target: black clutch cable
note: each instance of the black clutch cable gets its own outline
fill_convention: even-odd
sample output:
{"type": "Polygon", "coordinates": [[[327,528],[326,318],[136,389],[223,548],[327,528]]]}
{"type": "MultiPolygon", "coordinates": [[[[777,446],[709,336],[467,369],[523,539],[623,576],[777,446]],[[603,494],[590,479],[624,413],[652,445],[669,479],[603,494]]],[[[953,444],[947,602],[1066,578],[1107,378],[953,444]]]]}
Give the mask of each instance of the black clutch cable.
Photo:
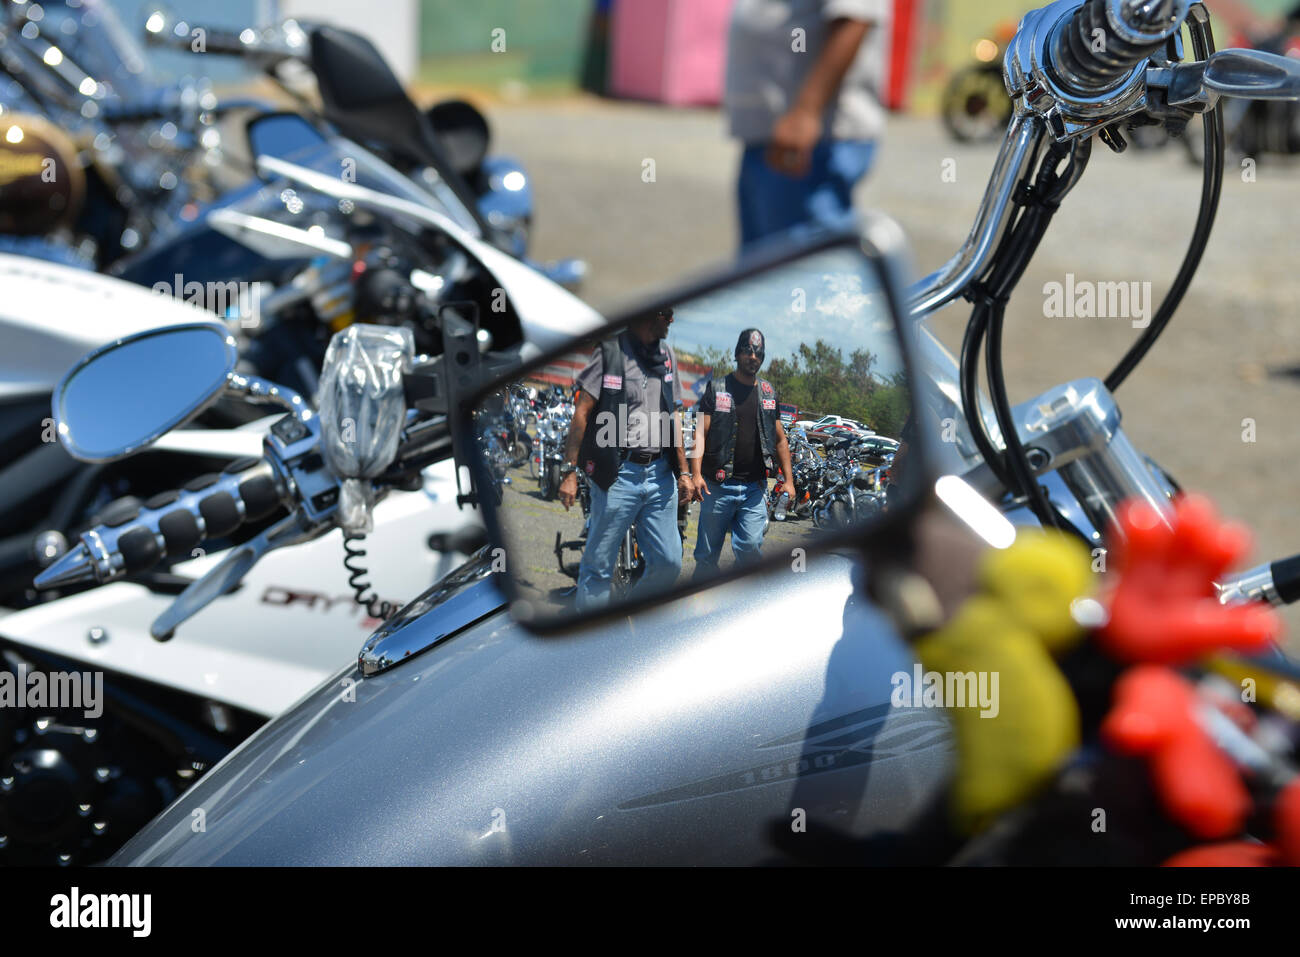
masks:
{"type": "Polygon", "coordinates": [[[1032,182],[1025,181],[1017,191],[1017,204],[1023,208],[1005,241],[1000,245],[986,279],[972,288],[968,296],[976,303],[962,349],[961,387],[964,410],[977,445],[994,472],[1013,495],[1019,493],[1044,526],[1065,527],[1038,482],[1019,438],[1007,393],[1002,358],[1002,332],[1007,302],[1035,253],[1063,197],[1080,179],[1090,157],[1091,139],[1067,145],[1051,144],[1032,182]],[[978,351],[984,338],[987,380],[994,411],[1007,451],[998,453],[978,409],[978,351]],[[1063,173],[1057,169],[1068,156],[1069,162],[1063,173]]]}
{"type": "MultiPolygon", "coordinates": [[[[1189,287],[1201,262],[1213,226],[1221,195],[1225,149],[1221,101],[1214,108],[1203,113],[1204,157],[1201,201],[1193,234],[1179,272],[1152,321],[1104,380],[1107,388],[1114,392],[1145,357],[1168,325],[1189,287]]],[[[1188,22],[1195,58],[1205,61],[1216,51],[1207,13],[1198,5],[1193,7],[1188,22]]]]}

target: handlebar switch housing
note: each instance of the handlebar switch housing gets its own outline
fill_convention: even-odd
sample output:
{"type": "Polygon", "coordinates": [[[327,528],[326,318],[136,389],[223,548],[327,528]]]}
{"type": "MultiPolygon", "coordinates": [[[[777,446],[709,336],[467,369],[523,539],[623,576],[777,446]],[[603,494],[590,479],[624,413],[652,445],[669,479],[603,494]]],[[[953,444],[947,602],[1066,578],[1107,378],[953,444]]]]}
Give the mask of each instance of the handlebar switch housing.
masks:
{"type": "Polygon", "coordinates": [[[1061,0],[1026,14],[1004,60],[1004,82],[1018,115],[1032,114],[1042,118],[1055,141],[1062,142],[1089,136],[1126,118],[1145,112],[1149,105],[1147,91],[1148,47],[1165,48],[1186,15],[1192,0],[1171,0],[1172,12],[1167,23],[1146,33],[1126,24],[1128,5],[1122,0],[1061,0]],[[1078,42],[1066,43],[1067,34],[1095,21],[1091,44],[1079,55],[1078,42]]]}

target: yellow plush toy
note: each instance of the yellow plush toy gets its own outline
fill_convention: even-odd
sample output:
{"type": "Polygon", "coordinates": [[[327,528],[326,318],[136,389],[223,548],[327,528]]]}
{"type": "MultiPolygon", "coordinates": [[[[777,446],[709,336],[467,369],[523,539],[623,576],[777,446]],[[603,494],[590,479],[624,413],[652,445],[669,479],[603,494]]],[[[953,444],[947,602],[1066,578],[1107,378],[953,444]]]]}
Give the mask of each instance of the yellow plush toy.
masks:
{"type": "Polygon", "coordinates": [[[916,645],[923,668],[939,675],[984,674],[987,687],[997,690],[995,707],[949,707],[959,755],[950,793],[955,826],[963,833],[975,833],[1002,812],[1031,796],[1079,743],[1079,713],[1071,689],[1052,658],[1078,644],[1084,632],[1071,615],[1072,602],[1089,594],[1094,584],[1087,550],[1078,540],[1056,531],[1022,529],[1011,548],[989,551],[981,561],[978,590],[943,627],[919,640],[916,645]]]}

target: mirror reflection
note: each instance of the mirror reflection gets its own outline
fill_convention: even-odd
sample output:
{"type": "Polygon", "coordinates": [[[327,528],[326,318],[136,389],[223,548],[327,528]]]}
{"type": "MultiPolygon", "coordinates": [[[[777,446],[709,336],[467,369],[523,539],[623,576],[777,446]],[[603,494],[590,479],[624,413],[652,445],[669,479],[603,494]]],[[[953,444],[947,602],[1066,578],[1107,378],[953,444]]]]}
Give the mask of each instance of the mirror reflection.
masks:
{"type": "Polygon", "coordinates": [[[490,397],[476,412],[479,449],[493,487],[482,498],[497,504],[506,568],[517,596],[540,619],[668,592],[680,583],[707,578],[775,556],[797,565],[809,546],[839,530],[865,530],[896,501],[907,449],[903,439],[911,405],[896,326],[873,263],[855,248],[837,247],[776,267],[691,301],[678,302],[619,325],[603,340],[587,342],[490,397]]]}
{"type": "Polygon", "coordinates": [[[229,371],[233,368],[234,351],[221,327],[205,324],[165,329],[122,342],[98,354],[72,372],[60,390],[57,419],[61,439],[75,457],[91,462],[116,458],[149,443],[205,406],[225,385],[229,371]]]}

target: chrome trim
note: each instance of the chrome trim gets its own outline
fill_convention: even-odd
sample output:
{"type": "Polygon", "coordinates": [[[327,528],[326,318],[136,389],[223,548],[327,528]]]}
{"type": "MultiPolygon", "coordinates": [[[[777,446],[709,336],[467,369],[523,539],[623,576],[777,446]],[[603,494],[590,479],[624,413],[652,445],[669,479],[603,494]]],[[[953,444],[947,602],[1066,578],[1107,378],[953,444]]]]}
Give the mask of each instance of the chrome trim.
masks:
{"type": "Polygon", "coordinates": [[[1226,605],[1262,601],[1278,607],[1283,604],[1275,586],[1271,563],[1267,563],[1248,570],[1227,581],[1217,585],[1219,603],[1226,605]]]}
{"type": "MultiPolygon", "coordinates": [[[[1107,532],[1115,526],[1115,511],[1124,500],[1142,499],[1168,520],[1172,513],[1171,488],[1161,477],[1154,474],[1146,459],[1136,450],[1121,427],[1121,414],[1115,399],[1099,379],[1087,378],[1060,385],[1012,409],[1018,434],[1038,476],[1055,471],[1095,530],[1107,532]]],[[[1004,494],[988,465],[982,462],[963,477],[986,496],[996,499],[1004,494]]]]}
{"type": "Polygon", "coordinates": [[[352,260],[354,252],[350,243],[262,217],[252,216],[226,207],[211,210],[205,217],[208,224],[218,233],[269,259],[285,259],[300,258],[310,252],[346,261],[352,260]]]}
{"type": "Polygon", "coordinates": [[[479,237],[448,217],[415,202],[342,180],[336,177],[270,156],[257,156],[255,163],[259,175],[265,178],[281,178],[335,199],[348,200],[364,207],[400,215],[443,231],[456,241],[464,244],[467,236],[474,239],[479,237]]]}
{"type": "Polygon", "coordinates": [[[1042,119],[1031,115],[1016,115],[1008,129],[971,231],[957,254],[939,270],[913,284],[907,291],[908,313],[915,317],[921,317],[960,297],[965,290],[986,268],[1009,223],[1012,199],[1016,186],[1032,162],[1043,127],[1042,119]]]}
{"type": "Polygon", "coordinates": [[[485,546],[462,565],[397,613],[368,638],[358,655],[358,664],[363,676],[374,676],[419,654],[481,619],[505,607],[506,599],[493,579],[493,548],[485,546]]]}
{"type": "Polygon", "coordinates": [[[278,405],[294,415],[300,422],[307,423],[314,418],[315,414],[303,397],[293,390],[260,377],[231,372],[228,377],[224,394],[243,398],[251,402],[278,405]]]}

